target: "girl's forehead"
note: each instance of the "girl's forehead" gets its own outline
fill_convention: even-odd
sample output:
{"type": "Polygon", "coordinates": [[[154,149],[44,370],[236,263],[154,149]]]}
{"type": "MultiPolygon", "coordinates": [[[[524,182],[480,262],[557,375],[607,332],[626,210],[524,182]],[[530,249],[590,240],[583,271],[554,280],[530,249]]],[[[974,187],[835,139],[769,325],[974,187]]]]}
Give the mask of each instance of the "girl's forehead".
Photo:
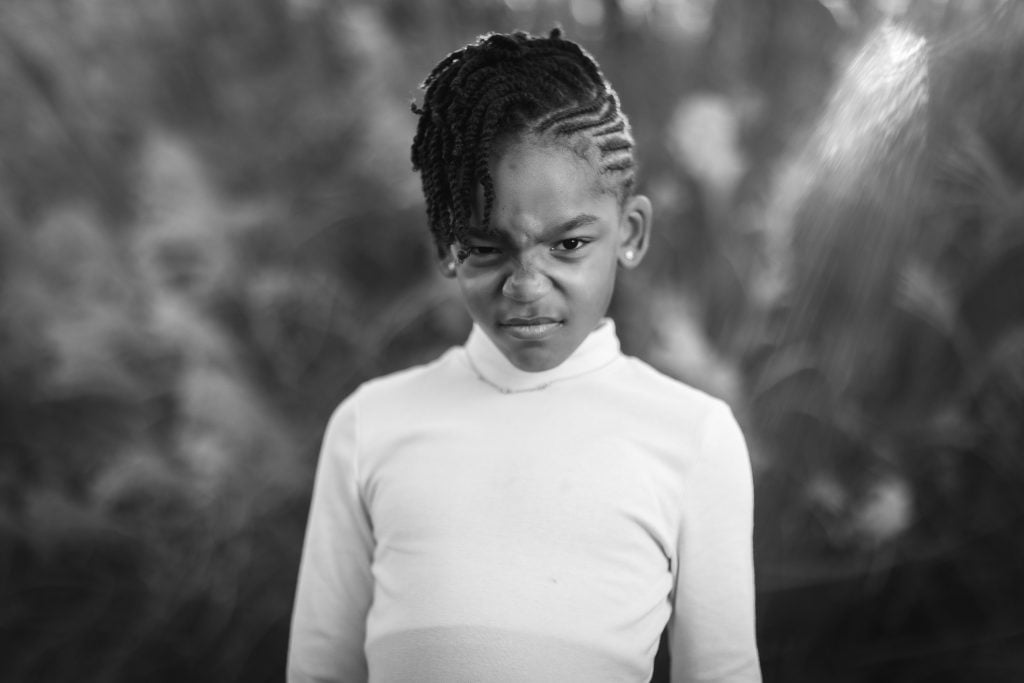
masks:
{"type": "Polygon", "coordinates": [[[512,189],[508,185],[520,185],[544,178],[562,185],[571,186],[572,190],[600,194],[602,190],[597,164],[592,158],[585,140],[566,138],[554,140],[534,135],[528,135],[516,138],[502,145],[493,156],[489,170],[497,195],[502,190],[512,189]]]}
{"type": "MultiPolygon", "coordinates": [[[[565,145],[538,144],[532,141],[510,145],[492,161],[490,170],[494,193],[488,232],[501,233],[514,241],[527,241],[548,237],[555,232],[565,232],[573,226],[597,223],[616,224],[618,203],[613,195],[602,191],[596,170],[565,145]],[[593,220],[579,221],[580,217],[589,217],[593,220]]],[[[483,192],[481,187],[478,191],[477,217],[483,206],[483,192]]]]}

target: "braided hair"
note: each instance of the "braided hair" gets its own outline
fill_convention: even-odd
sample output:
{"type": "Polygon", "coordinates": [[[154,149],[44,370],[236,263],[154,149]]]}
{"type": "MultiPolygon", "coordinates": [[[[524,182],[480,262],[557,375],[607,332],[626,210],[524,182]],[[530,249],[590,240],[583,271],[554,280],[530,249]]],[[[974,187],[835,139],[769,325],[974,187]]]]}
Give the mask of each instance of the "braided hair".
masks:
{"type": "Polygon", "coordinates": [[[422,107],[411,106],[420,119],[412,146],[412,167],[420,173],[427,206],[428,223],[441,258],[451,244],[464,238],[470,224],[479,184],[484,193],[480,228],[488,229],[495,191],[487,165],[503,143],[515,136],[530,134],[563,141],[583,159],[596,147],[602,190],[612,190],[622,202],[631,194],[635,180],[634,144],[627,118],[620,108],[618,97],[592,57],[576,43],[562,38],[557,27],[545,38],[521,32],[488,34],[445,57],[430,73],[421,86],[425,91],[422,107]]]}

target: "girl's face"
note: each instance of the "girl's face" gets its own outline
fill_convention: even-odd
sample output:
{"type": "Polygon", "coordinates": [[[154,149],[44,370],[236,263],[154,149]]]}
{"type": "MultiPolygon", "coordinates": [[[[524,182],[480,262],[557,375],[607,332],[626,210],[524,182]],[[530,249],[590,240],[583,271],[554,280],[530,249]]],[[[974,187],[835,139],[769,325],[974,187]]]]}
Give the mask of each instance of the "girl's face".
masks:
{"type": "Polygon", "coordinates": [[[592,167],[567,148],[526,141],[507,146],[490,167],[495,192],[489,231],[472,233],[466,242],[451,246],[458,264],[454,272],[471,316],[515,367],[533,372],[555,368],[571,355],[605,315],[613,290],[618,264],[631,268],[639,262],[647,243],[651,212],[649,200],[636,194],[621,207],[618,198],[600,190],[597,176],[592,167]]]}

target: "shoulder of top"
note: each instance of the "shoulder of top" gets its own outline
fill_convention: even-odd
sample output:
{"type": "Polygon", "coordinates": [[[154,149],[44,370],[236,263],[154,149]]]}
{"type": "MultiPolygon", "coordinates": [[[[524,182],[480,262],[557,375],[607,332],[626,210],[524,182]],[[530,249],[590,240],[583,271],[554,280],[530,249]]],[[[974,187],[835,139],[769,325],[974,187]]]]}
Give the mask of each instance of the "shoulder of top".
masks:
{"type": "Polygon", "coordinates": [[[716,408],[727,407],[727,403],[723,400],[673,377],[667,375],[637,357],[625,356],[627,370],[633,374],[632,378],[641,390],[659,395],[671,403],[683,402],[693,406],[701,406],[706,410],[710,411],[716,408]]]}
{"type": "Polygon", "coordinates": [[[379,376],[366,381],[353,392],[352,397],[361,397],[372,398],[393,396],[396,392],[403,393],[414,391],[419,388],[429,386],[438,374],[444,372],[456,361],[455,357],[460,347],[451,347],[434,360],[379,376]]]}

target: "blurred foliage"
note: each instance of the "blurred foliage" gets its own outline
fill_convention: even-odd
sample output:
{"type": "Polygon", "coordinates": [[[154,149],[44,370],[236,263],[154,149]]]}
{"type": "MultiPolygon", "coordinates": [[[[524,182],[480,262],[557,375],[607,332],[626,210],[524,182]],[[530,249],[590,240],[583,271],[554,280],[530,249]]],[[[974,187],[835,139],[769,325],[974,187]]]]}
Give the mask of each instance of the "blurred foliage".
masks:
{"type": "Polygon", "coordinates": [[[427,66],[485,30],[545,30],[558,22],[593,51],[622,96],[640,145],[644,188],[658,207],[654,245],[645,267],[622,280],[613,305],[626,350],[731,402],[745,427],[755,464],[760,637],[767,681],[1014,681],[1024,677],[1023,548],[1019,540],[1024,479],[1024,153],[1024,17],[1017,3],[995,0],[768,0],[422,0],[153,0],[12,0],[0,5],[0,630],[0,679],[5,681],[280,680],[316,448],[330,410],[362,380],[433,357],[464,338],[470,324],[450,283],[436,276],[408,149],[414,122],[407,109],[427,66]]]}

